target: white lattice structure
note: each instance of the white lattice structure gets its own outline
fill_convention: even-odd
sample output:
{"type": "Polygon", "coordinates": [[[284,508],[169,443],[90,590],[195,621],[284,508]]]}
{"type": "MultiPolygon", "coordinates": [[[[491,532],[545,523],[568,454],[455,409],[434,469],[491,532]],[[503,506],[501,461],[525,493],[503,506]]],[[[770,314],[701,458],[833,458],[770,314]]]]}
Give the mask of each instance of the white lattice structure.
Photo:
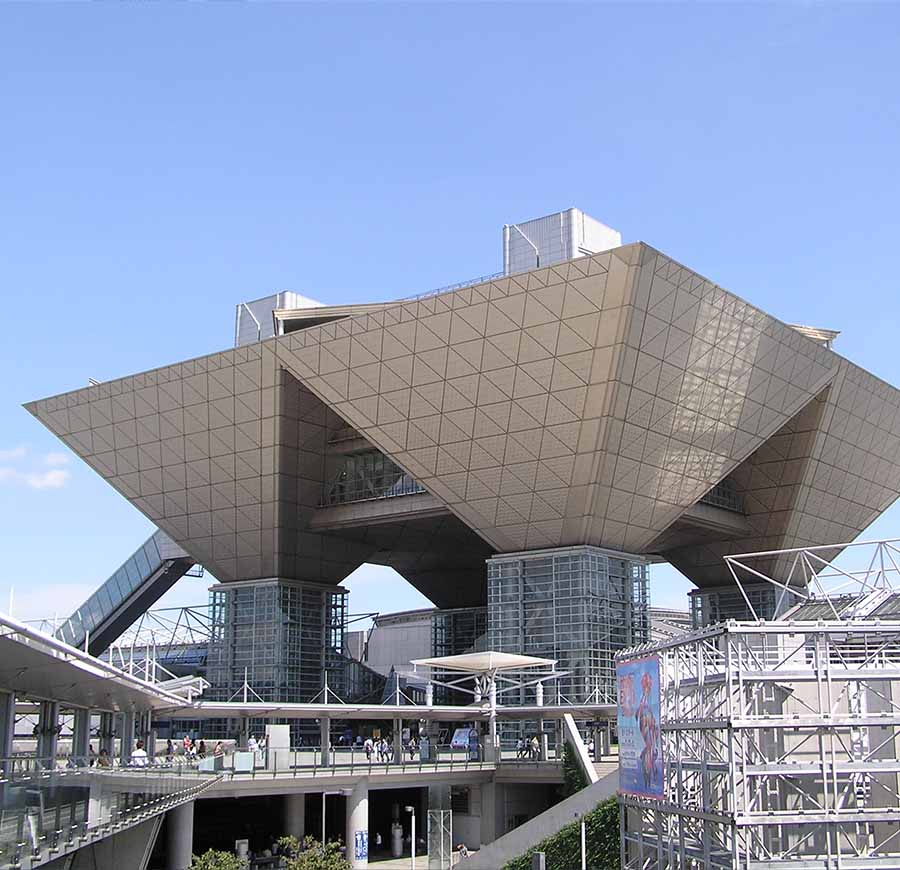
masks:
{"type": "Polygon", "coordinates": [[[656,655],[660,662],[661,690],[660,719],[665,776],[663,800],[622,796],[623,869],[652,868],[900,868],[900,594],[895,589],[899,559],[896,540],[859,545],[841,558],[862,567],[840,567],[827,559],[842,547],[749,554],[733,558],[730,567],[749,570],[753,582],[768,581],[788,590],[800,600],[780,620],[726,623],[623,653],[619,661],[656,655]],[[773,577],[757,566],[762,564],[785,570],[773,577]]]}

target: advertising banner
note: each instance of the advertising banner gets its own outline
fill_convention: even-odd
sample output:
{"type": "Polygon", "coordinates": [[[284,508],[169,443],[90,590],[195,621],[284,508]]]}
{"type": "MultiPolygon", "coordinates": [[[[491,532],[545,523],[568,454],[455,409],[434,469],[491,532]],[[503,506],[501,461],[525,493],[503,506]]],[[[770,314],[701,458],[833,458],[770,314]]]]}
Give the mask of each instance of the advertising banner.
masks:
{"type": "Polygon", "coordinates": [[[624,793],[656,798],[663,798],[663,764],[660,725],[660,665],[657,656],[617,664],[618,701],[617,715],[619,743],[619,789],[624,793]]]}

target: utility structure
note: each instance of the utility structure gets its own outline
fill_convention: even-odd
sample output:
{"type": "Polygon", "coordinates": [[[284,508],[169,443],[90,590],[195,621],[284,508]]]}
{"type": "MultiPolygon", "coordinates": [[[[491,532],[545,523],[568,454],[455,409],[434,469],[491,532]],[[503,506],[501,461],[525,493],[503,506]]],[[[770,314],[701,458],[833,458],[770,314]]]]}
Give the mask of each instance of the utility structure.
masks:
{"type": "Polygon", "coordinates": [[[743,554],[728,559],[743,596],[746,578],[769,583],[779,599],[793,602],[777,620],[731,621],[669,640],[636,648],[617,657],[620,666],[643,659],[658,659],[660,676],[659,721],[664,776],[661,798],[624,794],[621,798],[622,867],[626,870],[665,868],[767,870],[771,868],[900,868],[900,546],[899,540],[743,554]]]}

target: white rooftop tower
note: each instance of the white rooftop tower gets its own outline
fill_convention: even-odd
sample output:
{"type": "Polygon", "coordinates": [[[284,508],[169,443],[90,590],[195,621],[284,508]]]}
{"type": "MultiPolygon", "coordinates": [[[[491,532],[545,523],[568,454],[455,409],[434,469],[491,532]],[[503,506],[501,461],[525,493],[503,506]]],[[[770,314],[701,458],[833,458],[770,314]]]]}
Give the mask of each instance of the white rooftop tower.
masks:
{"type": "Polygon", "coordinates": [[[622,244],[621,234],[575,207],[563,211],[517,224],[511,224],[503,226],[503,267],[505,275],[608,250],[622,244]]]}

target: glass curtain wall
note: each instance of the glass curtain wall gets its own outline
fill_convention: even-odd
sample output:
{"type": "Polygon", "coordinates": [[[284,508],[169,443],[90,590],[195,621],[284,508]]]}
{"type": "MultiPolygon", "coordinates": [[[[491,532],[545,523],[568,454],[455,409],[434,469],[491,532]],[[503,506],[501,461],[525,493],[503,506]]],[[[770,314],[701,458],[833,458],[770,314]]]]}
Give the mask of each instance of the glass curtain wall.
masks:
{"type": "Polygon", "coordinates": [[[324,687],[324,675],[327,670],[329,687],[343,698],[347,674],[342,655],[344,626],[346,622],[346,589],[287,581],[273,581],[220,584],[211,591],[211,630],[207,674],[211,685],[205,696],[213,700],[241,699],[245,679],[250,689],[265,701],[288,702],[310,702],[324,687]]]}
{"type": "MultiPolygon", "coordinates": [[[[575,547],[497,557],[488,560],[488,647],[493,650],[556,659],[558,669],[569,673],[546,687],[545,698],[548,704],[560,694],[565,701],[580,702],[615,703],[616,689],[614,655],[621,650],[649,640],[649,605],[647,589],[647,569],[642,560],[590,547],[575,547]]],[[[520,703],[534,703],[534,688],[521,690],[520,703]]],[[[502,703],[513,703],[508,694],[502,703]]]]}

